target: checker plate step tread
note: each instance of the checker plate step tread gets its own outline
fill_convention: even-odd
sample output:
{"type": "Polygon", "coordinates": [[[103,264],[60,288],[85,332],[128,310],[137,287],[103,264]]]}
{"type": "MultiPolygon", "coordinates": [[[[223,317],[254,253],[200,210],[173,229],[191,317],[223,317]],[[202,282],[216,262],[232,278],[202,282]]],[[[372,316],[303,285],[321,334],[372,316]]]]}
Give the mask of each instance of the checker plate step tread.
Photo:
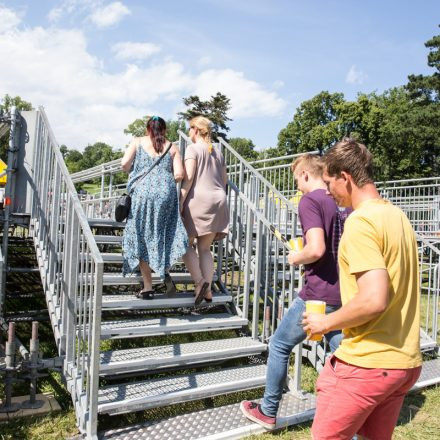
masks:
{"type": "Polygon", "coordinates": [[[101,353],[101,363],[100,372],[104,374],[117,374],[122,372],[146,370],[150,370],[155,368],[180,366],[209,361],[223,360],[228,359],[260,354],[266,350],[267,345],[248,337],[224,339],[190,343],[150,347],[142,347],[130,349],[109,351],[101,353]]]}
{"type": "Polygon", "coordinates": [[[419,378],[415,385],[413,386],[412,391],[415,391],[425,387],[440,383],[440,357],[438,358],[424,361],[422,365],[422,370],[419,378]]]}
{"type": "MultiPolygon", "coordinates": [[[[147,300],[140,299],[133,295],[122,294],[102,295],[102,306],[103,310],[134,309],[144,309],[167,308],[167,309],[183,307],[194,307],[194,297],[192,292],[178,292],[175,296],[169,297],[165,294],[155,294],[153,299],[147,300]]],[[[213,292],[213,296],[212,305],[223,305],[232,301],[232,296],[220,292],[213,292]]],[[[209,303],[202,303],[205,305],[209,303]]]]}
{"type": "Polygon", "coordinates": [[[247,319],[225,313],[215,313],[217,314],[199,315],[188,315],[172,317],[164,317],[144,319],[131,319],[125,320],[105,321],[101,323],[101,335],[102,339],[112,338],[113,339],[144,336],[152,336],[170,334],[196,332],[219,329],[228,329],[239,328],[248,324],[247,319]]]}
{"type": "MultiPolygon", "coordinates": [[[[264,433],[268,431],[259,425],[247,419],[242,413],[238,403],[215,408],[210,408],[195,412],[143,423],[118,429],[114,429],[98,433],[99,440],[201,440],[230,440],[239,439],[254,434],[264,433]]],[[[303,399],[288,393],[283,395],[280,405],[277,420],[277,428],[279,429],[304,422],[313,419],[316,403],[314,394],[305,394],[303,399]]]]}
{"type": "Polygon", "coordinates": [[[140,382],[134,382],[109,386],[100,389],[98,395],[98,413],[118,414],[194,400],[197,400],[222,394],[257,388],[264,386],[266,379],[266,365],[250,365],[231,368],[225,368],[214,371],[193,373],[148,380],[140,382]]]}

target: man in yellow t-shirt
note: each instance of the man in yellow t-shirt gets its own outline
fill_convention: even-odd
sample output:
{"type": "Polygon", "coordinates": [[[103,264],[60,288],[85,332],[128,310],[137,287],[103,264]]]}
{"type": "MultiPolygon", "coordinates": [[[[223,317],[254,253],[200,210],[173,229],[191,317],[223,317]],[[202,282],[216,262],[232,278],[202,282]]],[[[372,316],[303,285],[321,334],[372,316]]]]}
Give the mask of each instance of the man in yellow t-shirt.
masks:
{"type": "Polygon", "coordinates": [[[373,182],[372,156],[365,146],[352,139],[346,138],[339,142],[324,155],[325,166],[324,180],[330,193],[340,206],[351,207],[355,210],[347,219],[339,247],[339,264],[342,307],[337,311],[328,315],[305,313],[303,323],[305,331],[310,331],[312,335],[342,328],[345,336],[340,346],[326,364],[319,377],[317,384],[317,405],[312,431],[314,440],[333,439],[350,439],[357,433],[359,438],[387,440],[391,438],[405,395],[418,379],[422,364],[419,336],[419,287],[417,247],[414,232],[405,214],[389,202],[381,198],[373,182]]]}

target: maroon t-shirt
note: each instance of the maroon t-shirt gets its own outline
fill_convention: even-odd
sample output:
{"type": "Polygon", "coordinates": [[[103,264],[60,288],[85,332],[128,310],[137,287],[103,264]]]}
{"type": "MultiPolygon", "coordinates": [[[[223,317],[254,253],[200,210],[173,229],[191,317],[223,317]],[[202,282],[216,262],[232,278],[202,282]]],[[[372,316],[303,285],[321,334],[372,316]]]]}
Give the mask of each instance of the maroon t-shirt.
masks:
{"type": "Polygon", "coordinates": [[[318,189],[302,196],[298,206],[299,217],[303,232],[303,236],[304,246],[307,242],[306,237],[306,232],[312,228],[320,228],[324,230],[326,250],[323,256],[317,261],[313,263],[305,265],[305,273],[304,286],[299,295],[303,300],[322,300],[331,305],[341,305],[337,259],[337,252],[339,243],[343,230],[344,222],[351,210],[339,208],[332,197],[326,194],[325,189],[318,189]]]}

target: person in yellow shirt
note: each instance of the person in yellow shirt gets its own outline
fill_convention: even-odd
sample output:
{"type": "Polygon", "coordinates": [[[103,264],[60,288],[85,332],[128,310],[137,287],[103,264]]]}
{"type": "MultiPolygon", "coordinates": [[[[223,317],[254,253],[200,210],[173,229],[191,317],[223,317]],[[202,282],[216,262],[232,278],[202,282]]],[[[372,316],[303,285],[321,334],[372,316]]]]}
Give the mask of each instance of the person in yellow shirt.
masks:
{"type": "Polygon", "coordinates": [[[317,405],[312,430],[314,440],[335,439],[350,439],[357,433],[359,438],[387,440],[391,438],[405,395],[417,380],[420,374],[422,361],[419,342],[420,305],[417,246],[414,232],[405,214],[398,208],[380,197],[373,181],[372,155],[364,145],[350,138],[346,138],[339,142],[324,155],[325,170],[323,178],[329,192],[340,206],[351,207],[355,210],[347,219],[339,247],[338,260],[342,306],[339,310],[327,315],[304,313],[303,327],[312,335],[343,328],[344,337],[340,346],[326,363],[317,381],[317,405]]]}

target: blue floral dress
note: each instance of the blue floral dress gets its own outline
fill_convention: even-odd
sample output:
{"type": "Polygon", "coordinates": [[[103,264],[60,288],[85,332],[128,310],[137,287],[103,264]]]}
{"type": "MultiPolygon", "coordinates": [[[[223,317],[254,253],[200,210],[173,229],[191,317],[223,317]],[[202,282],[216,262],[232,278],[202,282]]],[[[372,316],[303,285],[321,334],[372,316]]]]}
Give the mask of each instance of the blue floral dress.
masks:
{"type": "Polygon", "coordinates": [[[140,145],[137,149],[127,185],[127,190],[131,197],[131,208],[123,235],[123,276],[133,272],[138,268],[140,259],[145,260],[153,271],[163,278],[167,270],[186,253],[188,242],[187,234],[180,216],[176,184],[174,178],[172,166],[172,157],[169,152],[161,161],[147,176],[135,181],[136,185],[132,193],[133,180],[147,170],[158,158],[150,156],[140,145]]]}

